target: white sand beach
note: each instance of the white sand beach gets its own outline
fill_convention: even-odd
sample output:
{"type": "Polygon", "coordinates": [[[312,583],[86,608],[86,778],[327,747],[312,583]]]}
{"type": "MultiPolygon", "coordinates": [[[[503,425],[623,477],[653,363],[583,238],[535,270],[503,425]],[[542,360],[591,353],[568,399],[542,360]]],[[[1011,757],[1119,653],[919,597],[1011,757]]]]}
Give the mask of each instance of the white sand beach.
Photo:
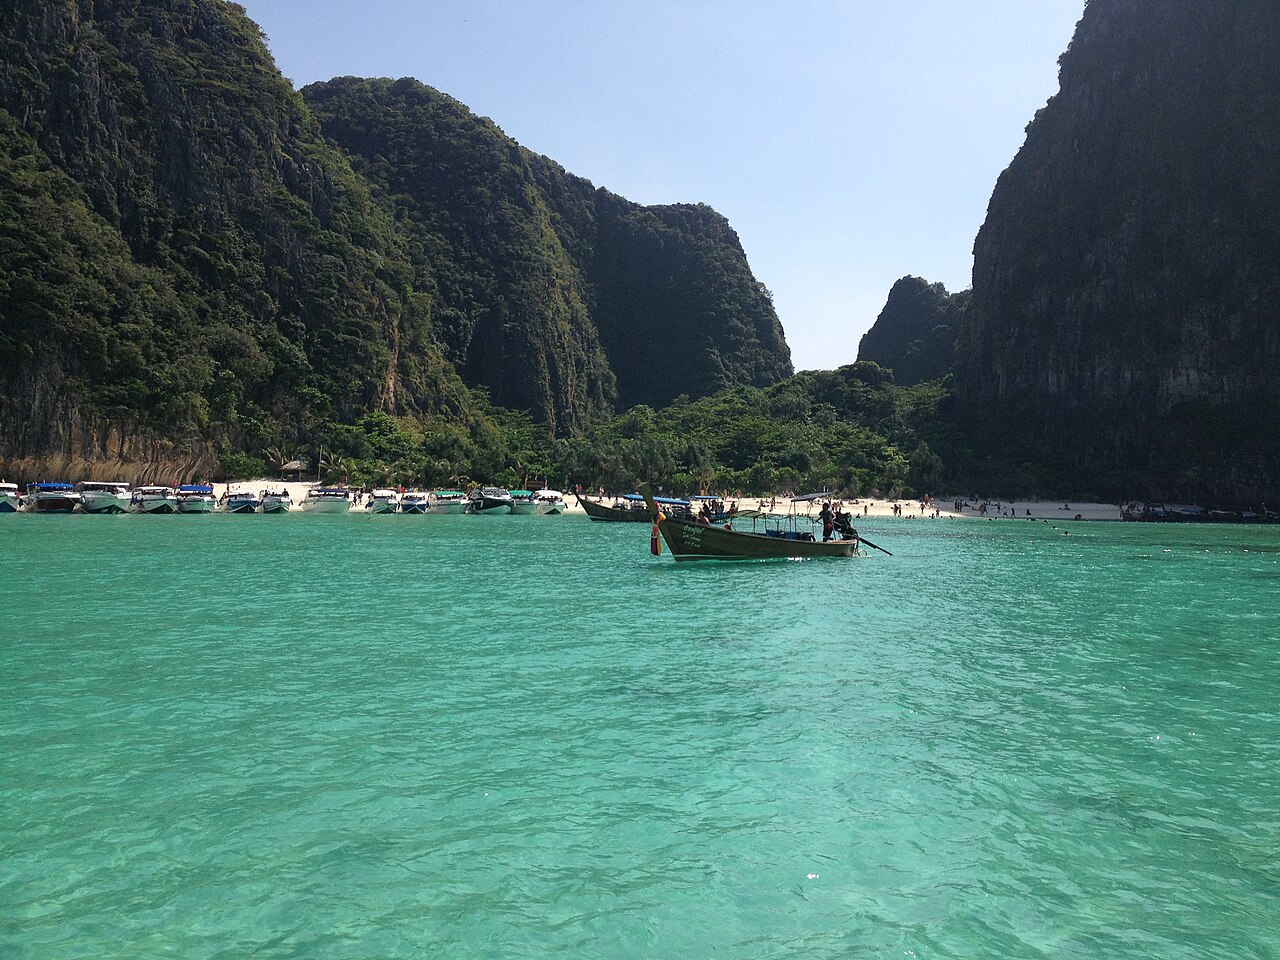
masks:
{"type": "MultiPolygon", "coordinates": [[[[852,515],[882,518],[920,519],[936,519],[963,519],[996,520],[1016,518],[1054,521],[1091,520],[1120,520],[1120,508],[1115,504],[1090,502],[1027,500],[1000,500],[976,501],[970,498],[949,496],[927,503],[914,499],[896,500],[861,498],[834,502],[852,515]]],[[[319,485],[314,482],[290,482],[266,479],[213,484],[215,496],[220,499],[228,492],[247,491],[257,493],[267,490],[288,490],[296,511],[309,488],[319,485]]],[[[785,498],[747,497],[727,498],[741,509],[765,509],[777,513],[789,513],[793,502],[785,498]]],[[[572,492],[565,492],[566,514],[580,514],[584,511],[572,492]]],[[[819,505],[802,502],[794,505],[797,512],[818,514],[819,505]]],[[[611,493],[604,498],[609,504],[614,501],[611,493]]],[[[355,510],[364,511],[364,501],[355,510]]]]}

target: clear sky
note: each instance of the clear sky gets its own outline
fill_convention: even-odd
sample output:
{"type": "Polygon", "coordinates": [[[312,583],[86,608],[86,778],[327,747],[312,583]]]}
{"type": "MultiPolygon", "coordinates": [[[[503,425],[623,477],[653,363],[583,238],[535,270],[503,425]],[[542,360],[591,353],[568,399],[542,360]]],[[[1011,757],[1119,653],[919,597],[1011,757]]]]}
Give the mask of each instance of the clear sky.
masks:
{"type": "Polygon", "coordinates": [[[640,203],[705,202],[729,218],[741,239],[754,273],[773,293],[797,369],[829,368],[854,361],[861,334],[874,322],[895,279],[911,273],[959,290],[971,285],[972,245],[997,178],[1023,143],[1025,126],[1057,89],[1057,57],[1066,49],[1086,0],[789,0],[653,0],[625,3],[608,0],[243,0],[249,15],[262,26],[280,68],[297,86],[338,75],[416,77],[494,120],[509,136],[598,185],[640,203]]]}

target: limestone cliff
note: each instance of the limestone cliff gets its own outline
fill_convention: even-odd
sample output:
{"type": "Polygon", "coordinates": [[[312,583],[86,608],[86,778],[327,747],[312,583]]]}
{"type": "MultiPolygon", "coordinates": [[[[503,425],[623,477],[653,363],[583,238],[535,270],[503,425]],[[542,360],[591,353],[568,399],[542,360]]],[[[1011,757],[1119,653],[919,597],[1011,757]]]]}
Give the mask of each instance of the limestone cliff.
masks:
{"type": "Polygon", "coordinates": [[[973,305],[960,340],[957,373],[958,399],[972,421],[1030,437],[1086,476],[1103,467],[1114,492],[1224,500],[1265,500],[1280,484],[1280,199],[1280,5],[1268,0],[1091,0],[1061,63],[1060,90],[1028,127],[1025,145],[999,180],[975,246],[973,305]]]}
{"type": "Polygon", "coordinates": [[[857,361],[870,361],[893,371],[895,383],[907,386],[941,378],[953,370],[955,342],[961,322],[971,300],[968,290],[951,295],[941,283],[931,284],[921,278],[910,276],[898,280],[891,289],[884,307],[874,324],[860,341],[857,361]]]}

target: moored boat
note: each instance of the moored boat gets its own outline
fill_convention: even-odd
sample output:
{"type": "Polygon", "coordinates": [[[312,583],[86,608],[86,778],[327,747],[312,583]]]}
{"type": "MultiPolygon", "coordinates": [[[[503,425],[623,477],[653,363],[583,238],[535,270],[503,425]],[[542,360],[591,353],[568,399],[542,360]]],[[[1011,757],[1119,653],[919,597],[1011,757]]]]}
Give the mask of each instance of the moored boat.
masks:
{"type": "Polygon", "coordinates": [[[261,492],[260,497],[262,514],[275,514],[288,513],[292,506],[292,498],[287,490],[267,490],[261,492]]]}
{"type": "Polygon", "coordinates": [[[349,511],[351,504],[351,495],[348,489],[341,487],[311,487],[302,501],[301,508],[306,513],[343,514],[349,511]]]}
{"type": "Polygon", "coordinates": [[[122,481],[109,482],[85,481],[78,484],[81,500],[81,508],[85,513],[96,514],[117,514],[128,511],[132,496],[129,484],[122,481]]]}
{"type": "Polygon", "coordinates": [[[72,513],[81,500],[72,484],[64,482],[36,482],[28,485],[23,509],[39,513],[72,513]]]}
{"type": "Polygon", "coordinates": [[[9,482],[0,482],[0,513],[10,513],[17,512],[21,505],[21,498],[18,484],[9,482]]]}
{"type": "Polygon", "coordinates": [[[424,515],[430,511],[431,502],[429,493],[423,491],[408,491],[401,496],[400,509],[402,514],[424,515]]]}
{"type": "Polygon", "coordinates": [[[377,488],[372,491],[366,510],[371,514],[383,514],[396,513],[400,508],[401,497],[397,490],[386,488],[377,488]]]}
{"type": "Polygon", "coordinates": [[[534,492],[537,515],[558,515],[564,513],[567,507],[563,494],[558,491],[544,488],[534,492]]]}
{"type": "Polygon", "coordinates": [[[503,515],[511,513],[512,503],[512,496],[505,488],[497,487],[481,487],[472,491],[468,499],[467,512],[472,514],[483,515],[503,515]]]}
{"type": "Polygon", "coordinates": [[[537,503],[534,492],[527,490],[513,490],[509,492],[511,497],[511,508],[510,512],[514,515],[534,515],[537,508],[537,503]]]}
{"type": "Polygon", "coordinates": [[[239,491],[233,492],[229,491],[225,494],[222,504],[223,511],[228,514],[249,514],[256,513],[261,505],[261,499],[250,491],[239,491]]]}
{"type": "Polygon", "coordinates": [[[440,490],[432,492],[429,496],[429,505],[428,512],[432,514],[454,515],[466,512],[468,501],[466,494],[460,491],[452,490],[440,490]]]}
{"type": "Polygon", "coordinates": [[[201,484],[187,484],[177,487],[176,500],[177,512],[183,514],[204,514],[212,512],[216,504],[212,486],[201,484]]]}
{"type": "Polygon", "coordinates": [[[134,512],[149,514],[172,514],[177,512],[177,500],[173,487],[150,485],[134,488],[131,500],[131,508],[134,512]]]}
{"type": "MultiPolygon", "coordinates": [[[[667,517],[646,486],[641,489],[659,534],[676,560],[719,559],[723,560],[794,559],[829,557],[852,557],[860,554],[857,535],[850,539],[824,542],[815,539],[812,533],[795,531],[794,524],[766,526],[764,532],[750,532],[712,525],[708,523],[667,517]]],[[[652,544],[655,553],[659,552],[656,540],[652,544]]]]}
{"type": "Polygon", "coordinates": [[[594,501],[581,494],[575,494],[578,501],[591,520],[607,522],[647,522],[651,519],[649,511],[642,497],[636,494],[631,494],[615,499],[612,505],[608,505],[601,501],[594,501]]]}

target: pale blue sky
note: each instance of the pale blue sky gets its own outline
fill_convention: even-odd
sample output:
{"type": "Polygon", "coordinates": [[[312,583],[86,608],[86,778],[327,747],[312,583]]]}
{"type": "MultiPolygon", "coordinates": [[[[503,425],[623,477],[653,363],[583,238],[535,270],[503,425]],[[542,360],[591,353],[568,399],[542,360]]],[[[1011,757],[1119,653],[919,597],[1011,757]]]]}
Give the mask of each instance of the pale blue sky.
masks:
{"type": "Polygon", "coordinates": [[[798,369],[831,368],[855,359],[858,340],[879,313],[892,282],[909,273],[962,290],[971,282],[972,244],[997,177],[1023,143],[1025,124],[1057,89],[1057,58],[1068,45],[1085,0],[848,0],[844,2],[582,2],[519,0],[377,0],[243,0],[250,16],[261,25],[281,69],[297,86],[338,75],[415,77],[493,119],[508,135],[592,182],[639,203],[706,202],[728,217],[738,232],[756,277],[771,289],[798,369]]]}

